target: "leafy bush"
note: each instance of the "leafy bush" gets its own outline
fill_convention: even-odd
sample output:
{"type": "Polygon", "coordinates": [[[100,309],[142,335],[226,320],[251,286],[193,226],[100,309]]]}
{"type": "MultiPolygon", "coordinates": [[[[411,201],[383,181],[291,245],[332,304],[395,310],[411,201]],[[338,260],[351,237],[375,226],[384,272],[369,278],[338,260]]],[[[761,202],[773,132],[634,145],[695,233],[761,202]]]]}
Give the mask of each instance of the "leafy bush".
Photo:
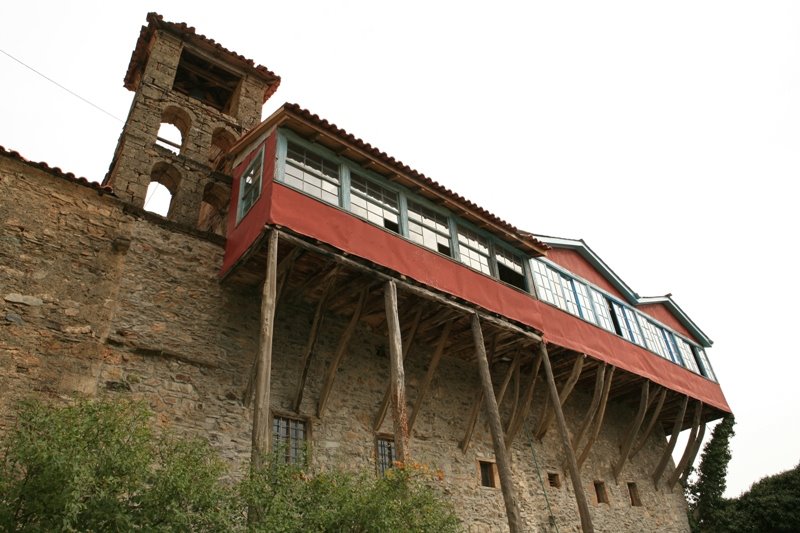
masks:
{"type": "Polygon", "coordinates": [[[17,425],[6,437],[0,451],[0,531],[150,531],[377,532],[408,531],[444,533],[460,529],[452,510],[432,487],[435,478],[418,465],[392,469],[387,477],[376,479],[374,474],[332,471],[310,476],[300,467],[283,463],[280,452],[270,456],[261,469],[247,473],[239,483],[222,481],[232,476],[206,441],[155,437],[150,428],[150,412],[140,403],[101,401],[80,401],[68,406],[56,407],[30,402],[20,406],[17,425]]]}

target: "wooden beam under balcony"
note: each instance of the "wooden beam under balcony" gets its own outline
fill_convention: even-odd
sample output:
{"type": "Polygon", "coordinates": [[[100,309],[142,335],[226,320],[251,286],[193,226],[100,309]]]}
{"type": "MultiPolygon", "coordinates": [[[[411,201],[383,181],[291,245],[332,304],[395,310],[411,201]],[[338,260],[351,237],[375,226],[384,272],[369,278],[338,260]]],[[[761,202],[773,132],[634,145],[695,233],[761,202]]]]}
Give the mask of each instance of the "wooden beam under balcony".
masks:
{"type": "Polygon", "coordinates": [[[343,332],[341,336],[335,352],[327,372],[318,403],[317,416],[322,418],[338,369],[353,333],[359,321],[366,300],[369,293],[369,288],[365,287],[361,291],[350,321],[343,332]]]}
{"type": "Polygon", "coordinates": [[[639,407],[635,416],[626,432],[621,446],[619,458],[612,468],[613,477],[618,481],[622,469],[629,456],[635,437],[639,430],[644,419],[648,407],[650,383],[647,379],[642,386],[639,407]]]}

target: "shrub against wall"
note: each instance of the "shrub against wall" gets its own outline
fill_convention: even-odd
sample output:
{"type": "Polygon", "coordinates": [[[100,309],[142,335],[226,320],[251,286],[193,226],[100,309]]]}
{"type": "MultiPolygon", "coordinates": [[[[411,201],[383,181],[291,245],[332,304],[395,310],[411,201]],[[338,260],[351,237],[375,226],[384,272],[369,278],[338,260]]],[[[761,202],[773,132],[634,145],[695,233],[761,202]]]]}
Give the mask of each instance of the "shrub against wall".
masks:
{"type": "Polygon", "coordinates": [[[432,486],[432,478],[419,468],[395,468],[383,479],[366,473],[326,472],[311,476],[300,467],[271,457],[262,469],[244,476],[241,482],[224,482],[231,474],[206,441],[154,436],[150,428],[150,412],[140,403],[100,401],[80,401],[68,406],[55,407],[39,403],[22,404],[16,426],[5,438],[0,449],[0,531],[96,531],[119,530],[176,531],[265,531],[275,532],[342,531],[400,531],[441,532],[458,531],[459,525],[451,508],[432,486]],[[253,510],[248,523],[246,510],[253,510]]]}

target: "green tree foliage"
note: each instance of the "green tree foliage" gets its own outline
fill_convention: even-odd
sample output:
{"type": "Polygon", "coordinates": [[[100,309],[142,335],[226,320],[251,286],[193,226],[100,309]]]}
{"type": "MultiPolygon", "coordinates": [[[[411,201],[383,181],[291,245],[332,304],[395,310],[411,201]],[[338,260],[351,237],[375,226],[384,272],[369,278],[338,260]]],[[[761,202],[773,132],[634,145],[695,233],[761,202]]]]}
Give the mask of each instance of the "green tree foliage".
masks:
{"type": "Polygon", "coordinates": [[[689,504],[689,520],[693,532],[714,532],[719,531],[720,524],[725,521],[725,511],[727,503],[723,496],[726,486],[726,480],[728,464],[731,458],[730,445],[730,440],[735,434],[734,430],[735,420],[733,415],[728,415],[714,428],[711,438],[705,446],[701,455],[701,460],[696,481],[687,485],[686,493],[689,504]]]}
{"type": "Polygon", "coordinates": [[[800,464],[793,469],[771,476],[766,477],[753,484],[749,490],[737,498],[728,501],[728,508],[727,519],[724,525],[725,531],[747,533],[794,533],[800,531],[800,464]]]}
{"type": "Polygon", "coordinates": [[[19,411],[17,427],[5,439],[0,466],[0,528],[4,531],[122,531],[136,529],[155,531],[191,530],[224,531],[226,525],[227,492],[217,479],[224,469],[220,460],[201,442],[154,438],[149,425],[150,414],[140,403],[83,402],[58,408],[36,403],[24,404],[19,411]]]}
{"type": "Polygon", "coordinates": [[[309,478],[300,466],[284,463],[273,456],[261,470],[250,475],[241,485],[242,499],[257,512],[250,518],[252,531],[293,533],[310,532],[453,532],[459,530],[459,525],[451,508],[445,504],[430,485],[431,477],[425,468],[418,465],[390,469],[385,477],[376,478],[374,474],[364,472],[357,474],[337,471],[321,473],[309,478]]]}
{"type": "Polygon", "coordinates": [[[149,427],[150,412],[140,404],[102,401],[81,401],[69,406],[54,407],[32,402],[21,406],[16,427],[6,437],[0,449],[0,531],[169,531],[358,532],[387,531],[450,532],[460,529],[452,510],[433,487],[434,477],[419,465],[394,469],[383,479],[364,473],[328,472],[310,476],[300,467],[283,463],[280,453],[271,456],[262,469],[246,474],[239,483],[223,481],[233,476],[205,441],[156,438],[149,427]]]}

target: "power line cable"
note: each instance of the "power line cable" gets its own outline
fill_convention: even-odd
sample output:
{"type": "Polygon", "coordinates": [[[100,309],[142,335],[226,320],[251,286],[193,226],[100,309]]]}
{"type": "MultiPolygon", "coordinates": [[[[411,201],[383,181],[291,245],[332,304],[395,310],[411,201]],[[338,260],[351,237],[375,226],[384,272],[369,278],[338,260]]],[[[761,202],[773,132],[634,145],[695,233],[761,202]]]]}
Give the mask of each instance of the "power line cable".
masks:
{"type": "Polygon", "coordinates": [[[124,121],[80,95],[62,85],[61,84],[32,67],[0,48],[0,52],[21,65],[65,91],[72,95],[119,122],[124,123],[124,121]]]}

